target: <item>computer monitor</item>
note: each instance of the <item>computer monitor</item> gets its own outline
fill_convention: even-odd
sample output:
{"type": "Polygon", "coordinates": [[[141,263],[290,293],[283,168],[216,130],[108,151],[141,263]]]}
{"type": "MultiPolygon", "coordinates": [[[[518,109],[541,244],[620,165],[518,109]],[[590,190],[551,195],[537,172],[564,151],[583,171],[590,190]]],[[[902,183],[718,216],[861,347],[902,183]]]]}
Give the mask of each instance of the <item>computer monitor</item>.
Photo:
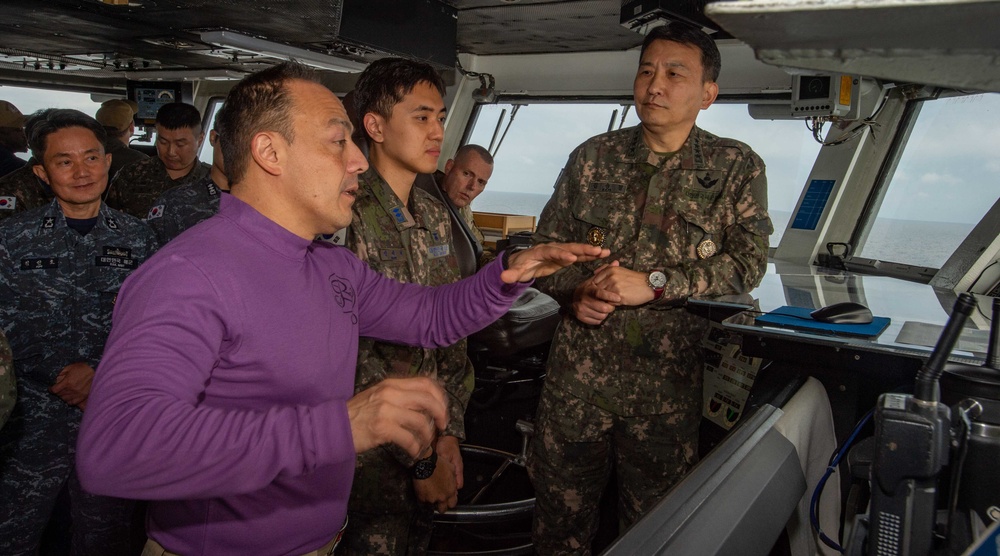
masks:
{"type": "Polygon", "coordinates": [[[163,105],[175,102],[185,102],[190,94],[185,95],[185,83],[181,82],[151,81],[126,81],[127,97],[137,103],[138,110],[135,116],[135,125],[140,126],[154,124],[157,112],[163,105]]]}

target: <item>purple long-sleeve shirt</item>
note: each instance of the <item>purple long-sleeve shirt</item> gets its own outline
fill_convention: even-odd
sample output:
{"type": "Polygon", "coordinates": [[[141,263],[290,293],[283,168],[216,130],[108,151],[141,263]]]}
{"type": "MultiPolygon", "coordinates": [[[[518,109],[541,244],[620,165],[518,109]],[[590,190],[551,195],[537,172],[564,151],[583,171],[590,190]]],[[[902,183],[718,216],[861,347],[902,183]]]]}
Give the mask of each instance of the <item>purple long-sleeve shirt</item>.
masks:
{"type": "Polygon", "coordinates": [[[147,532],[169,551],[185,554],[298,554],[317,549],[331,539],[343,523],[356,459],[346,404],[352,393],[359,335],[430,347],[449,345],[501,316],[525,286],[503,286],[496,263],[466,281],[433,289],[391,281],[369,269],[347,249],[296,237],[236,198],[223,197],[220,214],[174,240],[131,275],[120,290],[105,354],[95,377],[78,442],[77,469],[85,488],[98,494],[151,500],[147,532]]]}

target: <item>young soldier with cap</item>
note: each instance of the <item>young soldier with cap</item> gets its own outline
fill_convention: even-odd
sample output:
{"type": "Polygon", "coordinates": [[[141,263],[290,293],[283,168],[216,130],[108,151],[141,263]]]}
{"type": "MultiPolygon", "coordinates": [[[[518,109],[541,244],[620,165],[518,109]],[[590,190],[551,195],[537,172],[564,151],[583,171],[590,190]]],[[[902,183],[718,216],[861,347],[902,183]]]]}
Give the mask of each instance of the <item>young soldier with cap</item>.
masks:
{"type": "MultiPolygon", "coordinates": [[[[26,165],[0,178],[0,220],[18,213],[48,204],[52,199],[52,192],[50,187],[34,173],[34,168],[36,161],[31,157],[26,165]]],[[[46,112],[41,110],[25,121],[24,132],[26,136],[30,136],[33,123],[38,121],[37,116],[46,112]]]]}
{"type": "Polygon", "coordinates": [[[4,176],[25,165],[25,161],[15,156],[15,153],[27,151],[27,141],[24,130],[25,119],[21,112],[12,104],[7,101],[0,100],[0,177],[4,176]]]}
{"type": "Polygon", "coordinates": [[[121,168],[149,158],[146,154],[128,146],[129,141],[135,131],[134,120],[135,111],[129,102],[118,99],[112,99],[104,102],[95,117],[105,128],[108,134],[108,153],[112,155],[112,161],[109,174],[111,181],[121,168]]]}

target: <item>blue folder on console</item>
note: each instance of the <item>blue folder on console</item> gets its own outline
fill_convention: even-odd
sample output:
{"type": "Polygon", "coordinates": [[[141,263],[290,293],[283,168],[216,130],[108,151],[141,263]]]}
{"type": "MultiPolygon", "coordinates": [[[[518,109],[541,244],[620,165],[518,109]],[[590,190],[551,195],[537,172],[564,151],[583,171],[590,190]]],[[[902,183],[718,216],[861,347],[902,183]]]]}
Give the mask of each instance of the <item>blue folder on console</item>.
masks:
{"type": "Polygon", "coordinates": [[[875,337],[882,333],[890,323],[890,319],[885,317],[873,317],[872,323],[864,324],[834,324],[817,321],[811,318],[810,313],[815,309],[787,306],[783,306],[768,313],[755,317],[755,323],[776,326],[831,335],[841,335],[863,337],[875,337]]]}

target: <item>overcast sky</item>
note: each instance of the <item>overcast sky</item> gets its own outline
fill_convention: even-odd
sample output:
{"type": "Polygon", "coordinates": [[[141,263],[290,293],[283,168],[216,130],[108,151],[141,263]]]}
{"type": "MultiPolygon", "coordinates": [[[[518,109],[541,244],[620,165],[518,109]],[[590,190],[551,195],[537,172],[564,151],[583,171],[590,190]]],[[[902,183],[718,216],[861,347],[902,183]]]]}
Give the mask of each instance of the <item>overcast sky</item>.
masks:
{"type": "MultiPolygon", "coordinates": [[[[996,153],[1000,146],[1000,94],[988,94],[925,103],[883,205],[883,215],[892,218],[949,222],[977,221],[1000,196],[1000,160],[996,153]]],[[[521,107],[500,149],[495,174],[487,189],[544,194],[548,195],[570,151],[586,138],[606,131],[614,106],[535,104],[521,107]]],[[[700,114],[698,125],[715,134],[738,139],[750,145],[766,162],[770,203],[771,210],[790,211],[794,209],[820,148],[801,120],[753,120],[748,114],[745,105],[719,104],[700,114]]],[[[501,111],[506,108],[504,126],[510,115],[510,105],[483,107],[471,141],[488,147],[501,111]]],[[[633,125],[638,121],[631,110],[625,125],[633,125]]],[[[887,136],[876,133],[876,140],[888,140],[887,136]]]]}

